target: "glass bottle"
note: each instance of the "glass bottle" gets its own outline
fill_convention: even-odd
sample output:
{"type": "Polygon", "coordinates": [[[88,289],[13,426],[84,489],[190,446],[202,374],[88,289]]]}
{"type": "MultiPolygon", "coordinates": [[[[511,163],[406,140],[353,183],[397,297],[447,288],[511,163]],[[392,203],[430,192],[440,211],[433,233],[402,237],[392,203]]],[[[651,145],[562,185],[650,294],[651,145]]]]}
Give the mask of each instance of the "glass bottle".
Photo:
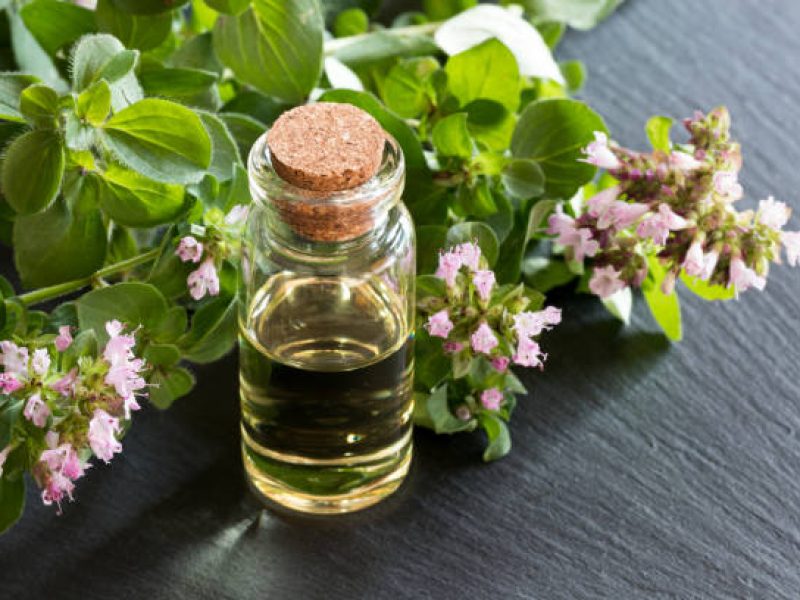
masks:
{"type": "Polygon", "coordinates": [[[378,169],[366,182],[350,189],[322,193],[298,187],[277,175],[266,132],[252,147],[248,167],[254,207],[249,216],[244,241],[239,313],[241,424],[243,458],[248,481],[258,496],[309,514],[351,512],[374,504],[397,489],[406,474],[411,460],[415,246],[413,224],[400,198],[404,184],[404,159],[396,142],[386,135],[378,169]]]}

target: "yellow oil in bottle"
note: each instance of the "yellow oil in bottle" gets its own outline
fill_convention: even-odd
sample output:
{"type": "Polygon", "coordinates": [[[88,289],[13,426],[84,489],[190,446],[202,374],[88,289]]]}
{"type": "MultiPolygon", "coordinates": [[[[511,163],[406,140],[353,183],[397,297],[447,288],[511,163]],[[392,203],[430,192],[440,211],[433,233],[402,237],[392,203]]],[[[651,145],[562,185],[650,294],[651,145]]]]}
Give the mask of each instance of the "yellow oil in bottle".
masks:
{"type": "Polygon", "coordinates": [[[252,487],[263,497],[296,510],[313,513],[349,512],[372,505],[397,489],[406,473],[411,459],[413,336],[405,306],[385,280],[372,274],[364,277],[300,277],[289,273],[272,276],[256,294],[240,322],[240,387],[242,414],[242,446],[245,467],[252,487]]]}

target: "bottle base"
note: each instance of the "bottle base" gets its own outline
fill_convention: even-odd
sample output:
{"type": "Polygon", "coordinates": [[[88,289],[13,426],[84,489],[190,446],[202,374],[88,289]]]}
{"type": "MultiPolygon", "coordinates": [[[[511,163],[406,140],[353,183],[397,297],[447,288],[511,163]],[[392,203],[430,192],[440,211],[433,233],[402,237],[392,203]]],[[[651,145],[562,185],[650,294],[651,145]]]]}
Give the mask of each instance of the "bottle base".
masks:
{"type": "Polygon", "coordinates": [[[265,459],[262,453],[256,453],[243,440],[242,451],[247,480],[254,493],[268,506],[273,503],[295,511],[310,514],[338,514],[354,512],[373,506],[393,493],[399,488],[408,472],[412,456],[412,445],[410,440],[389,460],[379,464],[335,467],[328,463],[317,466],[305,464],[301,467],[303,481],[313,482],[333,478],[341,478],[344,473],[351,482],[353,471],[360,472],[361,478],[369,481],[351,488],[349,484],[347,491],[340,493],[317,493],[301,490],[288,484],[285,479],[300,476],[297,465],[285,464],[276,467],[274,459],[268,459],[269,467],[265,468],[265,459]],[[285,477],[279,478],[267,471],[280,471],[285,477]],[[309,471],[317,471],[313,476],[309,471]]]}

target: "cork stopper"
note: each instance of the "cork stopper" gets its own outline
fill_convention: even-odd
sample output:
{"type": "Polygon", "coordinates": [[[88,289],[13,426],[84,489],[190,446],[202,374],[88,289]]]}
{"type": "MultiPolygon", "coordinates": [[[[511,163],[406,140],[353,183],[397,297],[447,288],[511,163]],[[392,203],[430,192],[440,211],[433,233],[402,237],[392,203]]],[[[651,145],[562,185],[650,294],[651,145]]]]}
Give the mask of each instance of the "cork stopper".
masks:
{"type": "Polygon", "coordinates": [[[386,134],[376,120],[367,113],[349,104],[329,103],[317,103],[298,107],[286,112],[277,119],[268,134],[267,141],[274,169],[282,179],[300,188],[321,192],[341,191],[359,186],[372,178],[381,165],[386,138],[386,134]]]}

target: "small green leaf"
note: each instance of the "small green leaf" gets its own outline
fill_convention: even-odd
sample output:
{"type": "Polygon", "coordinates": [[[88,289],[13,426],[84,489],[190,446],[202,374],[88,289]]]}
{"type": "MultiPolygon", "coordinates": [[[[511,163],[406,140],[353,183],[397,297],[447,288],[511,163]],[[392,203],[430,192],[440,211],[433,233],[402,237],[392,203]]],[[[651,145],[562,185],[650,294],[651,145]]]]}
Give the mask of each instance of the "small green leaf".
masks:
{"type": "Polygon", "coordinates": [[[242,90],[222,107],[221,112],[228,113],[237,113],[245,115],[266,126],[271,124],[285,111],[292,107],[291,106],[253,90],[242,90]]]}
{"type": "Polygon", "coordinates": [[[5,448],[8,446],[12,439],[14,429],[21,415],[23,409],[24,401],[5,397],[0,407],[0,447],[5,448]]]}
{"type": "Polygon", "coordinates": [[[483,220],[497,212],[497,208],[488,178],[484,177],[477,177],[473,186],[463,183],[459,186],[454,207],[454,211],[461,216],[473,216],[483,220]]]}
{"type": "Polygon", "coordinates": [[[381,89],[381,94],[387,107],[399,116],[405,118],[416,118],[428,111],[431,103],[426,82],[431,73],[440,68],[437,60],[431,57],[404,60],[393,66],[387,76],[381,89]]]}
{"type": "Polygon", "coordinates": [[[171,32],[172,16],[169,12],[153,15],[136,16],[120,10],[115,4],[113,0],[98,0],[95,12],[95,17],[99,30],[113,35],[123,43],[126,47],[143,51],[150,50],[157,47],[165,41],[171,32]]]}
{"type": "Polygon", "coordinates": [[[541,234],[545,232],[549,216],[555,209],[558,202],[554,200],[546,199],[542,199],[533,204],[529,215],[527,237],[529,239],[541,234]]]}
{"type": "Polygon", "coordinates": [[[423,299],[428,297],[441,298],[445,297],[446,291],[445,282],[440,278],[430,274],[424,274],[416,277],[416,295],[418,300],[423,299]]]}
{"type": "Polygon", "coordinates": [[[34,84],[23,90],[20,97],[20,111],[34,126],[55,128],[57,121],[56,121],[59,111],[59,100],[58,93],[47,85],[41,84],[34,84]]]}
{"type": "Polygon", "coordinates": [[[369,24],[369,16],[361,8],[353,7],[340,12],[336,17],[334,22],[333,31],[334,35],[338,38],[361,34],[367,31],[369,24]]]}
{"type": "Polygon", "coordinates": [[[175,400],[188,394],[194,387],[196,383],[194,375],[186,369],[181,367],[172,367],[165,369],[157,369],[150,379],[149,400],[153,405],[162,410],[168,408],[175,400]]]}
{"type": "Polygon", "coordinates": [[[151,333],[154,340],[163,343],[169,343],[176,342],[184,333],[188,325],[188,318],[186,309],[181,306],[173,306],[167,311],[154,327],[151,328],[151,333]]]}
{"type": "Polygon", "coordinates": [[[167,12],[172,10],[187,3],[189,0],[110,0],[115,7],[124,12],[135,15],[149,15],[167,12]]]}
{"type": "Polygon", "coordinates": [[[250,6],[251,0],[205,0],[205,3],[210,7],[219,12],[230,15],[236,15],[244,11],[250,6]]]}
{"type": "Polygon", "coordinates": [[[670,131],[673,121],[671,118],[664,116],[653,116],[646,122],[645,130],[648,138],[654,150],[660,150],[668,154],[671,148],[670,135],[670,131]]]}
{"type": "Polygon", "coordinates": [[[208,172],[221,182],[232,179],[235,165],[243,167],[236,142],[224,122],[214,114],[204,111],[198,113],[210,137],[212,144],[212,157],[208,172]]]}
{"type": "Polygon", "coordinates": [[[450,91],[457,99],[462,107],[477,99],[494,100],[510,111],[516,111],[519,104],[520,84],[519,71],[514,56],[506,46],[496,39],[492,38],[450,58],[445,67],[448,78],[448,86],[450,91]]]}
{"type": "Polygon", "coordinates": [[[437,122],[432,131],[432,140],[435,148],[440,155],[453,157],[468,158],[472,156],[472,143],[467,126],[467,113],[459,112],[448,116],[437,122]]]}
{"type": "Polygon", "coordinates": [[[14,479],[7,477],[0,478],[0,533],[2,533],[10,528],[21,517],[25,503],[25,480],[20,476],[14,479]]]}
{"type": "Polygon", "coordinates": [[[101,176],[100,197],[100,206],[107,215],[116,222],[127,227],[148,227],[171,222],[186,208],[183,186],[161,183],[148,178],[135,171],[129,170],[112,163],[101,176]]]}
{"type": "Polygon", "coordinates": [[[141,100],[144,94],[133,71],[138,59],[138,52],[125,49],[121,42],[112,36],[105,34],[86,35],[77,42],[72,53],[72,78],[74,91],[81,92],[100,79],[105,79],[109,84],[112,96],[112,108],[117,111],[141,100]]]}
{"type": "Polygon", "coordinates": [[[415,336],[415,385],[421,389],[430,390],[437,386],[442,380],[450,374],[451,366],[451,361],[443,352],[441,339],[430,336],[424,327],[418,327],[415,336]]]}
{"type": "Polygon", "coordinates": [[[648,260],[649,273],[642,286],[642,291],[651,313],[668,338],[673,341],[680,341],[682,337],[681,311],[678,297],[674,290],[669,294],[665,294],[661,289],[665,274],[664,268],[656,258],[652,258],[648,260]]]}
{"type": "MultiPolygon", "coordinates": [[[[15,220],[13,236],[15,264],[26,288],[41,287],[84,277],[91,274],[103,265],[106,254],[106,229],[100,213],[96,211],[79,214],[69,210],[64,199],[60,198],[46,211],[32,215],[20,216],[15,220]]],[[[84,193],[94,193],[89,189],[84,193]]]]}
{"type": "Polygon", "coordinates": [[[734,286],[727,287],[715,284],[714,285],[695,277],[691,277],[682,272],[679,278],[689,290],[696,295],[704,300],[711,301],[723,301],[732,299],[736,297],[736,291],[734,286]]]}
{"type": "Polygon", "coordinates": [[[134,237],[131,233],[132,230],[114,223],[109,241],[106,263],[111,264],[125,260],[137,255],[139,251],[137,243],[134,237]]]}
{"type": "Polygon", "coordinates": [[[236,142],[241,156],[248,157],[251,148],[259,136],[263,134],[266,128],[264,124],[253,118],[245,114],[227,113],[219,113],[218,116],[221,119],[236,142]]]}
{"type": "Polygon", "coordinates": [[[490,462],[503,457],[508,454],[511,448],[511,441],[509,432],[506,423],[493,413],[482,411],[479,415],[479,420],[483,428],[487,435],[488,443],[483,455],[484,462],[490,462]]]}
{"type": "Polygon", "coordinates": [[[447,384],[443,384],[434,390],[432,394],[428,397],[426,402],[427,412],[431,419],[436,433],[453,433],[470,429],[475,426],[469,421],[463,421],[453,416],[450,410],[447,395],[447,384]]]}
{"type": "Polygon", "coordinates": [[[514,225],[514,208],[507,196],[498,190],[492,192],[492,196],[496,210],[493,214],[487,216],[483,219],[494,231],[501,245],[503,244],[513,229],[514,225]]]}
{"type": "Polygon", "coordinates": [[[111,91],[108,83],[104,80],[99,80],[79,94],[77,101],[76,111],[79,118],[96,127],[100,126],[108,116],[111,109],[111,91]]]}
{"type": "Polygon", "coordinates": [[[468,129],[476,142],[490,150],[498,152],[505,152],[509,145],[516,122],[515,118],[511,112],[502,105],[492,100],[479,99],[471,102],[464,107],[468,115],[468,129]]]}
{"type": "Polygon", "coordinates": [[[432,20],[440,20],[447,19],[477,4],[477,0],[423,0],[423,8],[427,16],[432,20]]]}
{"type": "Polygon", "coordinates": [[[251,8],[236,16],[220,16],[213,31],[214,46],[219,59],[231,69],[240,80],[253,86],[264,93],[292,103],[302,103],[316,85],[322,71],[323,57],[323,35],[324,25],[320,8],[317,0],[254,0],[251,8]]]}
{"type": "Polygon", "coordinates": [[[182,68],[165,68],[158,66],[151,66],[146,69],[142,69],[139,76],[142,86],[148,96],[156,96],[175,100],[185,104],[194,106],[212,104],[215,110],[220,104],[218,92],[216,94],[217,73],[198,69],[182,68]]]}
{"type": "Polygon", "coordinates": [[[237,303],[235,298],[220,296],[202,305],[194,314],[189,331],[181,338],[179,344],[186,359],[198,363],[205,363],[212,362],[222,357],[232,349],[237,337],[236,322],[237,303]]]}
{"type": "Polygon", "coordinates": [[[104,142],[123,163],[152,179],[166,183],[188,183],[200,180],[211,161],[211,141],[199,117],[189,109],[179,104],[162,99],[148,98],[130,106],[112,116],[104,125],[102,130],[104,142]]]}
{"type": "Polygon", "coordinates": [[[74,42],[84,35],[96,31],[94,16],[92,11],[68,2],[64,2],[56,0],[34,0],[20,9],[20,15],[29,31],[42,47],[50,56],[54,56],[62,48],[74,42]]]}
{"type": "Polygon", "coordinates": [[[584,157],[582,150],[593,138],[595,131],[607,132],[606,127],[601,117],[584,103],[569,99],[548,99],[529,104],[522,113],[513,134],[511,145],[512,155],[516,158],[527,158],[538,162],[544,173],[546,195],[555,198],[571,198],[583,184],[587,183],[594,177],[596,170],[594,166],[579,160],[584,157]]]}
{"type": "Polygon", "coordinates": [[[574,93],[580,90],[584,85],[586,78],[586,69],[584,63],[578,60],[571,60],[559,64],[559,67],[565,79],[567,89],[570,93],[574,93]]]}
{"type": "Polygon", "coordinates": [[[38,82],[38,78],[33,76],[11,73],[0,73],[0,119],[21,123],[26,122],[19,109],[20,96],[24,89],[38,82]]]}
{"type": "Polygon", "coordinates": [[[16,139],[7,149],[2,167],[2,180],[5,199],[18,214],[30,214],[39,212],[49,206],[57,195],[61,185],[65,162],[65,154],[62,141],[57,132],[50,130],[33,130],[16,139]],[[32,178],[31,173],[37,174],[32,178]]]}
{"type": "Polygon", "coordinates": [[[106,322],[116,319],[126,324],[132,329],[141,325],[146,332],[157,327],[169,308],[166,299],[153,285],[137,282],[123,282],[108,287],[95,289],[85,294],[76,301],[79,322],[82,330],[93,329],[101,346],[107,342],[108,335],[105,329],[106,322]]]}
{"type": "Polygon", "coordinates": [[[181,358],[181,353],[178,347],[173,344],[154,344],[152,343],[147,345],[143,354],[144,360],[148,363],[155,366],[170,366],[176,364],[181,358]]]}
{"type": "Polygon", "coordinates": [[[470,242],[477,243],[480,248],[490,267],[494,266],[498,256],[499,244],[497,237],[491,227],[481,222],[464,222],[452,226],[448,231],[446,241],[448,246],[452,246],[466,242],[470,242]]]}
{"type": "Polygon", "coordinates": [[[505,187],[509,194],[520,199],[526,199],[541,196],[545,188],[545,176],[538,162],[528,159],[514,159],[505,166],[502,173],[502,180],[505,187]]]}

